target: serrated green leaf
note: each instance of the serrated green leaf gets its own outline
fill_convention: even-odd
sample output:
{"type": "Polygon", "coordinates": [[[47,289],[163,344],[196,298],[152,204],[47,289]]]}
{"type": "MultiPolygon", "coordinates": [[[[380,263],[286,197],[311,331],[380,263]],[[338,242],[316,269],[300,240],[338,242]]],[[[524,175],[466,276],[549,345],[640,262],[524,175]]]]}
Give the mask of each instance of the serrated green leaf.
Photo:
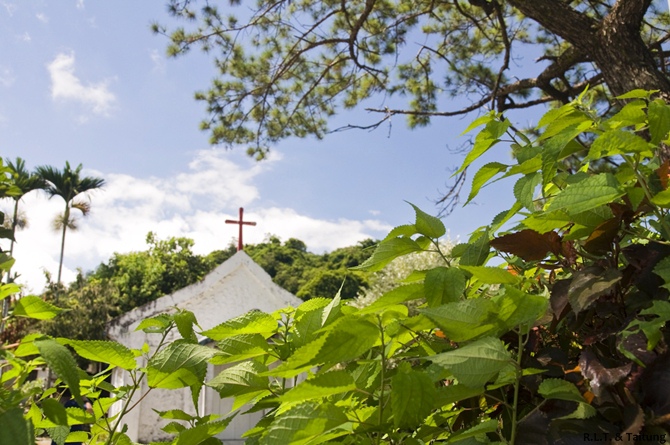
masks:
{"type": "Polygon", "coordinates": [[[585,400],[579,391],[579,389],[571,382],[561,379],[551,378],[553,379],[545,379],[540,385],[538,391],[545,399],[557,399],[577,402],[581,403],[585,402],[585,400]]]}
{"type": "Polygon", "coordinates": [[[145,319],[140,322],[138,326],[135,330],[138,331],[142,331],[148,333],[163,333],[171,325],[173,321],[173,316],[166,314],[161,314],[156,316],[145,319]]]}
{"type": "Polygon", "coordinates": [[[628,154],[639,153],[644,154],[646,153],[651,154],[651,147],[649,143],[640,137],[629,131],[618,129],[614,129],[606,132],[600,136],[593,142],[589,151],[588,158],[594,160],[606,157],[628,154]]]}
{"type": "Polygon", "coordinates": [[[16,303],[13,312],[13,316],[23,317],[41,320],[45,320],[53,318],[65,310],[60,308],[59,308],[47,302],[36,296],[26,296],[19,299],[16,303]]]}
{"type": "Polygon", "coordinates": [[[169,419],[189,421],[196,420],[196,417],[185,412],[183,410],[175,409],[163,411],[155,410],[154,410],[161,418],[165,419],[169,419]]]}
{"type": "Polygon", "coordinates": [[[372,255],[364,263],[350,269],[355,270],[365,270],[371,272],[377,271],[382,269],[394,259],[413,252],[417,252],[423,250],[416,242],[409,238],[394,238],[380,242],[372,255]]]}
{"type": "Polygon", "coordinates": [[[284,363],[273,370],[268,374],[281,377],[292,377],[314,366],[325,364],[334,364],[356,359],[375,345],[380,335],[378,327],[365,319],[359,317],[345,316],[312,341],[297,349],[293,355],[284,363]]]}
{"type": "MultiPolygon", "coordinates": [[[[463,442],[463,440],[478,437],[487,433],[492,433],[498,430],[498,419],[488,419],[470,428],[456,432],[449,437],[449,443],[453,443],[463,445],[470,445],[469,443],[463,442]]],[[[474,443],[480,444],[480,441],[475,441],[474,443]]]]}
{"type": "Polygon", "coordinates": [[[542,317],[546,312],[548,308],[549,300],[542,296],[528,294],[512,286],[504,286],[505,293],[494,300],[499,306],[498,318],[503,324],[508,331],[520,325],[526,326],[527,325],[531,326],[534,322],[542,317]]]}
{"type": "Polygon", "coordinates": [[[202,385],[206,374],[207,362],[215,353],[214,349],[197,344],[186,343],[182,340],[177,340],[155,354],[149,361],[147,368],[147,384],[152,388],[174,389],[196,385],[202,385]]]}
{"type": "Polygon", "coordinates": [[[58,401],[52,398],[47,398],[41,401],[43,411],[45,416],[52,422],[56,425],[61,425],[68,426],[68,416],[65,407],[58,401]]]}
{"type": "Polygon", "coordinates": [[[536,172],[522,177],[515,183],[513,191],[515,197],[521,205],[531,211],[536,211],[534,202],[535,196],[535,190],[540,184],[542,180],[541,174],[536,172]]]}
{"type": "Polygon", "coordinates": [[[651,136],[651,143],[656,145],[667,138],[670,130],[670,106],[660,99],[657,99],[649,103],[648,109],[649,129],[651,136]]]}
{"type": "Polygon", "coordinates": [[[356,389],[356,385],[352,376],[349,372],[342,370],[338,371],[332,371],[317,375],[299,384],[278,398],[282,402],[301,402],[318,398],[322,398],[341,393],[352,391],[356,389]]]}
{"type": "Polygon", "coordinates": [[[412,428],[417,426],[431,413],[437,398],[437,391],[435,385],[427,374],[423,372],[412,370],[410,366],[399,368],[397,373],[391,380],[392,389],[391,392],[391,405],[394,424],[396,428],[412,428]]]}
{"type": "Polygon", "coordinates": [[[208,362],[215,365],[225,364],[265,355],[269,350],[269,346],[267,341],[261,334],[243,334],[224,339],[218,343],[218,352],[208,362]]]}
{"type": "Polygon", "coordinates": [[[484,165],[476,172],[473,178],[470,193],[465,204],[467,204],[476,197],[483,185],[484,185],[497,174],[506,171],[508,165],[497,162],[492,162],[484,165]]]}
{"type": "Polygon", "coordinates": [[[419,299],[424,297],[424,285],[420,282],[411,284],[400,286],[384,294],[369,306],[360,310],[359,314],[375,313],[383,308],[413,300],[419,299]]]}
{"type": "Polygon", "coordinates": [[[446,233],[446,228],[440,219],[424,212],[415,205],[411,203],[409,203],[413,208],[415,212],[415,225],[417,232],[429,238],[434,239],[440,238],[442,236],[446,233]]]}
{"type": "Polygon", "coordinates": [[[563,131],[548,139],[543,144],[543,149],[541,153],[542,157],[542,165],[543,185],[545,186],[551,183],[553,180],[558,168],[558,164],[561,159],[561,155],[565,147],[579,135],[590,128],[594,124],[590,121],[584,121],[579,124],[572,125],[564,129],[563,131]]]}
{"type": "Polygon", "coordinates": [[[40,339],[33,342],[49,367],[69,388],[73,396],[81,406],[82,403],[80,389],[80,381],[77,363],[68,349],[53,339],[40,339]]]}
{"type": "Polygon", "coordinates": [[[198,341],[194,329],[194,325],[196,325],[197,321],[194,314],[189,311],[182,310],[173,315],[174,320],[181,337],[191,342],[197,343],[198,341]]]}
{"type": "Polygon", "coordinates": [[[486,232],[473,242],[467,244],[460,258],[460,264],[468,266],[479,266],[485,263],[488,257],[490,250],[488,235],[486,232]]]}
{"type": "Polygon", "coordinates": [[[180,432],[173,445],[199,445],[225,430],[234,417],[233,415],[228,418],[216,421],[198,425],[196,426],[180,432]]]}
{"type": "Polygon", "coordinates": [[[461,266],[459,268],[472,274],[473,277],[479,281],[486,284],[516,284],[522,281],[520,277],[512,274],[507,270],[495,267],[479,266],[461,266]]]}
{"type": "Polygon", "coordinates": [[[309,443],[322,443],[313,440],[348,422],[348,418],[341,408],[329,403],[306,402],[292,408],[274,419],[260,439],[259,445],[268,445],[284,444],[297,445],[305,445],[309,443]]]}
{"type": "Polygon", "coordinates": [[[216,341],[223,340],[224,338],[242,334],[259,334],[267,338],[275,334],[278,328],[278,322],[270,315],[258,310],[254,310],[240,316],[227,321],[209,330],[202,332],[202,335],[206,336],[211,339],[216,341]]]}
{"type": "Polygon", "coordinates": [[[496,113],[492,111],[488,113],[477,118],[469,124],[467,128],[460,135],[464,135],[476,128],[483,125],[487,124],[496,118],[496,113]]]}
{"type": "Polygon", "coordinates": [[[498,307],[493,301],[481,298],[482,299],[470,299],[447,304],[433,308],[420,309],[419,312],[427,317],[437,325],[450,340],[457,342],[462,342],[486,335],[490,335],[498,330],[497,321],[497,315],[498,307]]]}
{"type": "Polygon", "coordinates": [[[268,377],[259,375],[268,371],[267,366],[252,360],[250,360],[231,367],[224,370],[207,383],[206,385],[213,388],[219,393],[222,398],[241,395],[241,394],[252,393],[267,389],[269,385],[269,381],[268,377]]]}
{"type": "Polygon", "coordinates": [[[610,123],[617,123],[622,126],[628,126],[640,124],[644,124],[647,120],[647,116],[645,112],[647,105],[646,101],[642,100],[634,100],[628,103],[611,118],[609,120],[610,123]]]}
{"type": "Polygon", "coordinates": [[[401,225],[396,227],[392,229],[389,233],[384,239],[384,241],[394,238],[399,237],[410,237],[418,233],[417,228],[413,225],[401,225]]]}
{"type": "Polygon", "coordinates": [[[433,307],[448,303],[457,301],[461,299],[466,288],[466,279],[465,275],[460,269],[456,268],[437,267],[427,271],[424,283],[425,293],[425,297],[429,307],[433,307]]]}
{"type": "Polygon", "coordinates": [[[494,120],[490,120],[486,123],[485,128],[480,131],[475,138],[473,148],[468,153],[461,167],[457,170],[455,174],[461,173],[464,170],[473,162],[487,151],[498,142],[500,137],[505,134],[510,125],[510,123],[506,118],[504,121],[494,120]]]}
{"type": "Polygon", "coordinates": [[[634,89],[622,95],[615,97],[620,100],[629,99],[633,99],[648,98],[654,93],[658,92],[658,90],[653,90],[649,91],[642,89],[634,89]]]}
{"type": "Polygon", "coordinates": [[[564,210],[571,215],[582,213],[614,201],[625,194],[620,188],[614,176],[608,173],[597,174],[581,182],[570,185],[551,200],[548,209],[549,211],[564,210]]]}
{"type": "Polygon", "coordinates": [[[454,350],[428,357],[430,361],[449,370],[458,380],[462,384],[475,388],[483,387],[486,383],[494,378],[512,359],[510,354],[499,339],[492,337],[486,337],[454,350]]]}
{"type": "Polygon", "coordinates": [[[56,340],[62,344],[67,345],[72,347],[78,355],[89,360],[108,364],[128,370],[136,369],[137,365],[134,355],[130,349],[120,343],[109,341],[87,340],[72,340],[64,338],[60,338],[56,340]]]}

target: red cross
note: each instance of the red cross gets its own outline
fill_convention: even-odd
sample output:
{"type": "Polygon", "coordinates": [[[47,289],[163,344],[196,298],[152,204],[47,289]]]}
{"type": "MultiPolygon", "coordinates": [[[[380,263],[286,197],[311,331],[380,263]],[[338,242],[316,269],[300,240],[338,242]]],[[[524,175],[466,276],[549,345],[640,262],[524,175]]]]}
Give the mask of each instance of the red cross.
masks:
{"type": "Polygon", "coordinates": [[[239,226],[238,246],[237,250],[239,251],[243,250],[243,225],[248,225],[255,226],[257,222],[249,222],[243,220],[243,214],[244,210],[241,206],[239,209],[239,220],[225,220],[225,223],[230,224],[238,224],[239,226]]]}

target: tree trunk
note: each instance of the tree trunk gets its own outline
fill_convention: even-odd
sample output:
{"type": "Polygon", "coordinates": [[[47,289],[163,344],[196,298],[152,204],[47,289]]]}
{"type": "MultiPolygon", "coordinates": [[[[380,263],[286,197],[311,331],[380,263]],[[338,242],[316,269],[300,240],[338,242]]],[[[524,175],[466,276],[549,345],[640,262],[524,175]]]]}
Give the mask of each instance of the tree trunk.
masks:
{"type": "Polygon", "coordinates": [[[69,202],[66,202],[66,206],[62,223],[63,223],[60,255],[58,274],[57,279],[57,283],[60,284],[61,282],[62,264],[63,266],[64,251],[65,239],[66,231],[69,220],[69,215],[70,211],[69,202]]]}
{"type": "Polygon", "coordinates": [[[604,19],[597,21],[570,7],[567,3],[554,0],[509,0],[510,4],[535,21],[572,45],[596,64],[602,73],[604,81],[614,95],[620,95],[634,89],[659,90],[665,98],[670,98],[670,80],[659,68],[650,50],[641,37],[640,30],[643,18],[652,0],[618,0],[604,19]]]}

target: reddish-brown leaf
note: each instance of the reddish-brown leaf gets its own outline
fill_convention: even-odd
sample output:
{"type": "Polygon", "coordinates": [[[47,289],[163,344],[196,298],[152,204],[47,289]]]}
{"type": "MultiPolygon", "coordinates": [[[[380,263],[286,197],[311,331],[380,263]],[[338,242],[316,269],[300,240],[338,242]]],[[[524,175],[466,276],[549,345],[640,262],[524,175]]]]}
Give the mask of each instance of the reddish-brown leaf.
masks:
{"type": "Polygon", "coordinates": [[[595,254],[602,254],[612,250],[612,244],[619,231],[620,221],[618,218],[613,218],[603,222],[596,227],[591,235],[586,240],[583,247],[587,252],[595,254]]]}
{"type": "Polygon", "coordinates": [[[495,249],[515,255],[527,261],[538,261],[544,259],[549,252],[557,254],[561,252],[561,237],[555,232],[549,232],[542,234],[530,229],[526,229],[519,232],[511,233],[494,239],[489,243],[495,249]]]}

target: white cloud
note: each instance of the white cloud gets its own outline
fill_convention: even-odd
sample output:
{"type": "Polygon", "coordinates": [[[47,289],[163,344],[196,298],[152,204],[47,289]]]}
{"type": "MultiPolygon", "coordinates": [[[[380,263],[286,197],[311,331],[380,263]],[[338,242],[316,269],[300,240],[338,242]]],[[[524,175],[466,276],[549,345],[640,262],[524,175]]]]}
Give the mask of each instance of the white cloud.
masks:
{"type": "Polygon", "coordinates": [[[0,84],[4,87],[10,87],[14,83],[16,79],[11,68],[3,67],[0,66],[0,84]]]}
{"type": "Polygon", "coordinates": [[[25,42],[30,42],[32,39],[29,33],[27,31],[22,34],[18,35],[16,35],[16,39],[25,42]]]}
{"type": "Polygon", "coordinates": [[[109,115],[117,98],[108,88],[108,80],[103,81],[96,84],[90,84],[84,85],[80,79],[75,76],[75,54],[72,52],[68,54],[61,53],[50,63],[47,66],[51,79],[51,95],[53,100],[59,100],[79,102],[88,108],[95,114],[105,116],[109,115]]]}
{"type": "Polygon", "coordinates": [[[6,10],[9,16],[12,17],[17,8],[17,6],[16,4],[4,1],[1,4],[6,10]]]}
{"type": "Polygon", "coordinates": [[[49,17],[45,15],[47,14],[42,13],[38,13],[37,15],[36,13],[36,18],[41,22],[46,24],[47,23],[49,22],[49,17]]]}
{"type": "Polygon", "coordinates": [[[84,9],[85,5],[84,4],[84,0],[77,0],[76,7],[78,9],[84,9]]]}
{"type": "Polygon", "coordinates": [[[157,49],[152,49],[149,56],[153,64],[153,70],[160,73],[164,73],[166,68],[165,58],[163,57],[157,49]]]}
{"type": "MultiPolygon", "coordinates": [[[[77,265],[88,271],[110,258],[113,253],[146,249],[145,238],[149,230],[157,233],[159,237],[184,236],[195,240],[195,252],[204,254],[216,249],[224,249],[238,235],[238,226],[224,223],[226,219],[237,219],[239,206],[245,206],[245,220],[257,222],[257,226],[244,228],[244,243],[261,243],[269,232],[285,240],[292,237],[303,240],[311,251],[320,252],[353,244],[365,238],[383,236],[391,227],[377,220],[326,220],[300,214],[294,209],[276,206],[264,208],[259,204],[261,192],[255,184],[256,179],[272,166],[280,158],[276,153],[263,163],[233,163],[226,151],[217,149],[197,152],[187,171],[168,177],[137,178],[123,174],[107,174],[89,171],[84,174],[105,177],[106,184],[103,190],[97,190],[91,194],[91,214],[80,221],[79,230],[67,232],[63,281],[70,282],[75,278],[77,265]]],[[[35,291],[40,291],[45,282],[43,270],[47,270],[56,278],[61,237],[51,229],[51,222],[56,214],[62,212],[63,202],[56,198],[49,200],[43,195],[32,193],[25,198],[22,204],[31,226],[17,235],[15,254],[17,261],[15,268],[23,276],[19,281],[27,284],[35,291]]]]}

